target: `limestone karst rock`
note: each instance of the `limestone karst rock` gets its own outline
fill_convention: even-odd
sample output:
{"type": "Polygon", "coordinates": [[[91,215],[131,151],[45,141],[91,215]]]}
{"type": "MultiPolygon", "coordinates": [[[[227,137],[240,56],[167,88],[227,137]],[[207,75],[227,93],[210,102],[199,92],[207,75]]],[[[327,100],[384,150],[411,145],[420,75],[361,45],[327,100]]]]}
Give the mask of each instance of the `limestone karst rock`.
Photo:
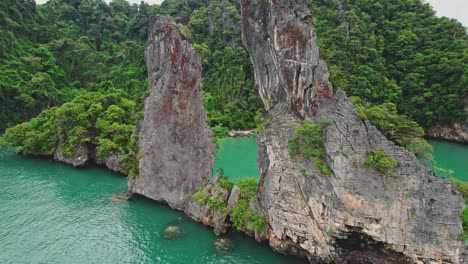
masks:
{"type": "Polygon", "coordinates": [[[389,141],[370,122],[358,120],[356,110],[342,91],[333,94],[326,65],[320,58],[317,38],[310,11],[306,0],[242,0],[243,40],[254,64],[256,82],[267,111],[264,130],[258,135],[259,155],[258,161],[261,173],[258,199],[270,226],[270,246],[281,252],[307,256],[311,262],[362,263],[464,263],[466,259],[466,248],[462,240],[462,228],[460,213],[463,209],[463,200],[455,186],[444,179],[438,177],[413,154],[389,141]],[[330,175],[325,174],[311,162],[301,157],[291,157],[288,150],[289,141],[293,139],[296,129],[304,119],[316,124],[329,120],[323,126],[326,157],[324,161],[330,170],[330,175]],[[394,176],[388,176],[363,164],[372,149],[380,150],[397,161],[394,176]]]}
{"type": "Polygon", "coordinates": [[[144,117],[138,128],[140,157],[139,164],[139,177],[129,182],[129,191],[142,195],[154,200],[168,203],[173,208],[184,210],[188,203],[185,196],[193,193],[199,188],[206,185],[211,174],[214,162],[215,148],[211,131],[207,125],[207,116],[203,106],[201,90],[202,68],[201,58],[177,27],[171,18],[166,16],[153,17],[149,30],[149,42],[145,54],[149,79],[150,93],[145,102],[144,117]]]}

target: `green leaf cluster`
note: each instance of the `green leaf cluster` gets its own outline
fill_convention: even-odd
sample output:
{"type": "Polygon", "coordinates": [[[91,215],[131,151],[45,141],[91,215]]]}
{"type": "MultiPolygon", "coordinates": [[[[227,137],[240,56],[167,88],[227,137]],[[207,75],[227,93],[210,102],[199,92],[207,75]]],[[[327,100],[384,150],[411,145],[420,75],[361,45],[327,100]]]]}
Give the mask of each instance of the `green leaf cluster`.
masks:
{"type": "MultiPolygon", "coordinates": [[[[317,169],[325,174],[330,175],[331,171],[325,163],[324,161],[326,152],[325,151],[323,136],[323,130],[322,126],[314,124],[308,121],[304,121],[296,128],[294,138],[288,142],[289,153],[291,157],[296,157],[300,155],[306,159],[313,162],[317,169]]],[[[325,123],[329,123],[331,120],[325,120],[325,123]]]]}
{"type": "Polygon", "coordinates": [[[398,165],[397,161],[393,158],[388,158],[384,151],[377,150],[373,149],[369,149],[369,154],[367,158],[364,162],[365,166],[374,168],[381,173],[387,176],[395,176],[395,169],[398,165]]]}
{"type": "Polygon", "coordinates": [[[464,182],[453,177],[448,178],[455,184],[465,200],[465,203],[468,204],[468,182],[464,182]]]}
{"type": "Polygon", "coordinates": [[[377,127],[380,132],[390,140],[414,153],[418,157],[433,162],[432,154],[433,148],[424,138],[424,129],[417,123],[409,119],[407,116],[398,114],[396,105],[392,103],[385,103],[378,105],[366,105],[359,97],[350,97],[351,102],[356,106],[358,113],[358,119],[367,120],[373,125],[377,127]]]}
{"type": "Polygon", "coordinates": [[[464,210],[462,214],[463,223],[464,235],[464,240],[468,240],[468,208],[464,210]]]}
{"type": "Polygon", "coordinates": [[[198,189],[192,194],[187,196],[187,198],[196,201],[198,205],[202,206],[206,205],[212,212],[219,211],[217,212],[227,213],[227,206],[226,202],[222,199],[222,191],[216,186],[208,185],[198,189]]]}
{"type": "MultiPolygon", "coordinates": [[[[448,178],[453,182],[461,193],[463,197],[465,202],[465,207],[467,203],[468,205],[468,182],[464,182],[457,179],[453,177],[448,178]]],[[[464,235],[464,239],[468,241],[468,208],[467,208],[461,213],[463,223],[464,235]]]]}
{"type": "Polygon", "coordinates": [[[233,226],[236,230],[241,231],[251,228],[255,231],[260,232],[264,229],[267,223],[264,216],[255,212],[251,207],[253,203],[255,203],[256,196],[256,192],[258,184],[255,178],[245,178],[240,180],[237,184],[241,191],[239,198],[237,202],[231,211],[230,216],[233,226]]]}

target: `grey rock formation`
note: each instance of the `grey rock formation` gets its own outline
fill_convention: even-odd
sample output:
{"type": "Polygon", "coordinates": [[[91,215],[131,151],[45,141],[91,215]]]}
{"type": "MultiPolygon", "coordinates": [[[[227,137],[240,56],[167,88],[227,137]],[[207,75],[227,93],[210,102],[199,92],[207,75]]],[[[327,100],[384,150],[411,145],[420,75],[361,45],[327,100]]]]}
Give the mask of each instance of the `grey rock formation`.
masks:
{"type": "Polygon", "coordinates": [[[87,144],[80,144],[75,155],[73,157],[69,157],[64,154],[62,144],[62,140],[59,136],[59,141],[58,143],[56,152],[54,154],[54,160],[60,162],[71,165],[75,167],[82,167],[86,165],[90,160],[89,153],[90,152],[86,145],[87,144]]]}
{"type": "Polygon", "coordinates": [[[125,170],[123,169],[121,165],[120,160],[123,156],[123,154],[115,154],[117,155],[112,155],[105,160],[104,163],[107,168],[112,171],[120,173],[124,173],[125,170]]]}
{"type": "Polygon", "coordinates": [[[317,38],[306,0],[281,1],[277,0],[242,0],[243,41],[253,60],[256,80],[263,101],[268,112],[264,118],[268,121],[265,129],[258,135],[259,155],[258,161],[261,173],[259,192],[259,204],[268,219],[270,245],[280,252],[309,257],[310,262],[365,263],[463,263],[466,259],[466,249],[462,241],[463,232],[459,215],[463,208],[463,201],[455,186],[444,179],[437,177],[411,153],[387,140],[378,130],[367,122],[357,120],[355,109],[341,90],[334,97],[325,63],[320,59],[317,38]],[[332,173],[328,176],[316,168],[314,164],[302,158],[293,158],[289,155],[288,144],[303,119],[318,124],[325,117],[334,121],[324,127],[324,144],[326,151],[326,162],[332,173]],[[399,163],[393,178],[363,165],[370,149],[380,149],[399,163]]]}
{"type": "Polygon", "coordinates": [[[468,144],[468,119],[466,122],[462,123],[455,123],[450,127],[438,127],[428,129],[426,133],[429,137],[437,139],[447,140],[455,142],[468,144]]]}
{"type": "Polygon", "coordinates": [[[217,185],[209,184],[203,188],[203,193],[204,199],[203,203],[192,197],[188,199],[188,203],[184,211],[185,213],[193,219],[206,225],[214,228],[214,232],[217,236],[225,233],[229,227],[227,220],[228,214],[228,210],[219,210],[219,208],[211,208],[206,202],[209,198],[219,200],[224,204],[228,203],[229,192],[225,189],[217,185]]]}
{"type": "Polygon", "coordinates": [[[54,154],[54,160],[77,167],[83,167],[91,163],[105,166],[110,170],[115,172],[125,174],[124,170],[121,166],[120,159],[124,154],[117,154],[109,156],[106,160],[102,160],[98,159],[96,152],[96,145],[89,143],[81,143],[78,148],[74,156],[68,157],[63,152],[63,140],[60,131],[58,131],[59,138],[58,142],[57,149],[54,154]]]}
{"type": "Polygon", "coordinates": [[[170,17],[161,16],[152,18],[152,22],[149,29],[149,40],[145,55],[149,78],[150,88],[150,96],[145,100],[144,118],[139,127],[139,147],[141,158],[139,162],[139,178],[129,181],[129,191],[142,195],[154,200],[168,203],[173,208],[184,210],[188,202],[185,196],[193,193],[199,188],[206,185],[211,174],[214,162],[215,146],[213,142],[212,133],[207,124],[207,117],[203,106],[200,86],[202,75],[201,59],[192,46],[181,33],[170,17]]]}
{"type": "Polygon", "coordinates": [[[231,209],[234,208],[238,200],[241,193],[241,189],[236,185],[232,188],[227,205],[227,209],[229,210],[233,210],[231,209]]]}
{"type": "Polygon", "coordinates": [[[254,62],[255,78],[260,95],[267,110],[279,103],[288,102],[292,113],[303,116],[315,113],[324,99],[331,99],[333,95],[332,86],[328,79],[329,74],[324,61],[320,59],[317,39],[315,30],[312,26],[312,15],[305,1],[291,0],[293,1],[256,1],[259,3],[254,5],[254,1],[243,1],[242,14],[243,25],[242,26],[243,40],[254,62]]]}

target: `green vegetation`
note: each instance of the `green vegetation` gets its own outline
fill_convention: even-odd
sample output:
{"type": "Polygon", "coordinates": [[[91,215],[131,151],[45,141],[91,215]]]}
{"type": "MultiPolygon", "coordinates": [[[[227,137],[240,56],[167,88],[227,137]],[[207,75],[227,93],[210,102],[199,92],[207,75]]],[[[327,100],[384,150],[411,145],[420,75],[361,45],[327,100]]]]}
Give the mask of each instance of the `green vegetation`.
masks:
{"type": "Polygon", "coordinates": [[[188,195],[186,198],[196,200],[197,204],[201,206],[206,205],[212,212],[216,211],[223,212],[227,212],[227,206],[226,202],[222,199],[222,193],[220,189],[212,186],[213,185],[208,185],[205,187],[199,188],[196,192],[191,195],[188,195]]]}
{"type": "Polygon", "coordinates": [[[355,105],[358,111],[358,118],[363,120],[367,119],[371,124],[376,126],[388,139],[405,148],[413,152],[418,157],[433,162],[432,153],[433,150],[431,145],[424,139],[424,129],[415,122],[411,120],[406,116],[397,114],[397,110],[396,105],[392,103],[386,103],[379,105],[365,105],[361,99],[357,97],[350,97],[351,102],[355,105]]]}
{"type": "Polygon", "coordinates": [[[395,174],[395,169],[398,165],[395,159],[393,158],[388,158],[385,153],[385,152],[379,150],[371,149],[370,148],[368,158],[363,162],[365,166],[374,168],[381,173],[387,176],[394,176],[395,174]]]}
{"type": "MultiPolygon", "coordinates": [[[[133,112],[135,105],[133,101],[126,98],[123,92],[114,91],[106,94],[96,93],[86,93],[59,107],[54,107],[43,112],[28,123],[23,123],[7,130],[1,142],[5,145],[15,145],[20,146],[17,151],[23,154],[38,155],[53,155],[60,141],[63,154],[69,157],[74,156],[80,146],[84,144],[96,148],[97,158],[102,161],[115,154],[129,153],[131,147],[135,151],[136,144],[135,139],[130,141],[133,128],[138,120],[137,114],[133,112]]],[[[128,154],[125,158],[126,163],[132,163],[128,154]]],[[[129,171],[133,165],[128,164],[129,171]]]]}
{"type": "Polygon", "coordinates": [[[119,0],[107,4],[103,1],[84,1],[56,0],[40,6],[29,0],[5,0],[0,3],[0,70],[3,74],[0,78],[0,97],[2,101],[0,108],[0,130],[36,116],[44,110],[60,105],[88,92],[111,93],[110,87],[126,92],[132,100],[136,100],[141,93],[147,90],[147,76],[143,58],[143,51],[146,44],[146,28],[150,14],[154,13],[148,4],[131,5],[125,1],[119,0]]]}
{"type": "Polygon", "coordinates": [[[464,210],[462,214],[463,222],[464,236],[464,240],[468,240],[468,208],[464,210]]]}
{"type": "MultiPolygon", "coordinates": [[[[255,202],[256,196],[256,192],[258,184],[255,178],[245,178],[240,180],[236,185],[241,189],[238,201],[232,209],[228,212],[234,228],[239,231],[243,231],[249,228],[260,233],[264,229],[267,223],[265,217],[255,212],[252,208],[252,206],[255,202]]],[[[197,190],[196,192],[186,197],[194,200],[201,206],[206,205],[213,211],[227,212],[227,206],[225,202],[221,197],[222,192],[218,187],[231,191],[235,183],[230,182],[226,176],[222,176],[219,182],[219,185],[214,187],[210,184],[197,190]]]]}
{"type": "Polygon", "coordinates": [[[234,183],[229,180],[228,176],[223,175],[219,180],[218,185],[219,183],[219,186],[225,189],[230,193],[232,190],[234,186],[234,183]]]}
{"type": "Polygon", "coordinates": [[[461,193],[464,199],[465,199],[465,203],[468,204],[468,182],[463,182],[455,178],[451,177],[452,178],[449,178],[457,187],[461,193]]]}
{"type": "Polygon", "coordinates": [[[317,32],[322,55],[326,61],[331,74],[330,78],[335,87],[346,91],[349,96],[357,96],[373,104],[392,103],[397,106],[398,113],[402,114],[417,122],[425,128],[449,125],[457,121],[462,122],[467,119],[463,101],[467,96],[468,79],[466,74],[468,69],[468,51],[466,30],[460,22],[446,18],[438,18],[428,3],[418,0],[396,0],[392,1],[364,0],[350,1],[308,0],[314,12],[314,22],[317,26],[317,32]]]}
{"type": "MultiPolygon", "coordinates": [[[[306,159],[313,162],[319,171],[323,172],[325,174],[330,175],[331,171],[324,162],[325,156],[325,150],[323,140],[323,129],[321,126],[313,124],[308,121],[303,121],[300,125],[295,131],[295,135],[293,139],[289,141],[288,147],[289,149],[289,153],[291,157],[296,157],[300,155],[306,159]]],[[[325,123],[329,123],[331,120],[325,120],[325,123]]]]}
{"type": "MultiPolygon", "coordinates": [[[[114,0],[109,3],[99,0],[55,0],[37,7],[33,1],[25,0],[16,1],[7,0],[0,3],[0,69],[3,73],[0,79],[0,97],[3,103],[0,107],[0,131],[37,116],[37,118],[13,129],[22,131],[10,131],[3,140],[4,144],[21,146],[21,152],[27,154],[52,155],[57,147],[57,135],[65,131],[63,151],[66,155],[72,156],[81,143],[94,143],[100,159],[128,148],[131,128],[125,126],[135,123],[133,119],[123,122],[98,122],[90,119],[87,125],[84,118],[99,118],[92,113],[62,117],[71,123],[62,127],[47,118],[56,118],[55,106],[60,106],[60,112],[88,111],[88,106],[80,103],[63,104],[79,98],[88,98],[95,95],[122,96],[134,105],[125,111],[136,114],[141,108],[147,91],[147,75],[143,57],[147,39],[147,26],[151,15],[166,13],[172,15],[182,26],[194,43],[195,48],[203,56],[204,76],[204,100],[209,117],[209,121],[217,137],[224,137],[231,128],[251,128],[256,126],[254,118],[261,104],[253,85],[253,71],[250,59],[240,40],[240,23],[239,5],[238,1],[227,1],[222,5],[217,1],[190,1],[167,0],[160,6],[142,3],[138,5],[122,0],[114,0]],[[103,129],[125,129],[111,136],[103,129]],[[126,125],[104,128],[113,123],[126,125]],[[75,128],[71,128],[71,124],[80,124],[75,128]],[[230,19],[231,23],[224,22],[226,17],[230,19]]],[[[137,152],[130,154],[123,152],[122,164],[135,178],[138,165],[137,152]]],[[[120,111],[112,107],[109,111],[120,111]]]]}
{"type": "Polygon", "coordinates": [[[138,177],[139,175],[139,160],[143,154],[139,153],[138,142],[139,137],[134,132],[131,136],[130,141],[128,145],[128,153],[123,155],[120,159],[119,161],[124,171],[128,176],[130,179],[134,179],[138,177]]]}
{"type": "MultiPolygon", "coordinates": [[[[461,193],[463,197],[465,202],[465,207],[467,203],[468,205],[468,182],[463,182],[455,178],[451,177],[449,179],[456,185],[458,189],[461,193]]],[[[464,237],[465,240],[468,240],[468,208],[467,208],[462,212],[461,216],[463,221],[464,237]]]]}
{"type": "Polygon", "coordinates": [[[239,231],[250,229],[260,232],[264,229],[267,223],[265,217],[255,212],[252,207],[255,202],[258,184],[255,178],[245,178],[236,183],[229,181],[228,177],[223,175],[222,169],[220,169],[221,177],[216,187],[210,184],[205,187],[200,188],[194,193],[190,195],[187,195],[187,198],[196,201],[200,206],[207,205],[213,213],[213,211],[227,212],[227,204],[221,197],[222,194],[221,187],[231,192],[232,188],[236,185],[240,188],[240,194],[237,202],[233,208],[229,211],[230,219],[234,228],[239,231]]]}
{"type": "Polygon", "coordinates": [[[265,228],[267,222],[265,218],[261,215],[255,212],[251,207],[255,202],[256,196],[256,192],[258,184],[254,178],[245,178],[240,180],[237,184],[241,190],[239,198],[236,204],[232,209],[231,214],[231,219],[233,226],[236,230],[240,231],[244,230],[249,227],[255,231],[260,232],[265,228]]]}

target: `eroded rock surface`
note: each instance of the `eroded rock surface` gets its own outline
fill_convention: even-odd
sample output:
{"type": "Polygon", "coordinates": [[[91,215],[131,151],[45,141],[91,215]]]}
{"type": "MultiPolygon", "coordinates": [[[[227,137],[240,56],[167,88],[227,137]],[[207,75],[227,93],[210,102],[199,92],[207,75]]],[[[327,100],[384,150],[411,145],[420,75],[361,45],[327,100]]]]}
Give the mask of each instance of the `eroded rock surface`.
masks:
{"type": "Polygon", "coordinates": [[[184,210],[188,203],[185,196],[193,193],[199,188],[207,184],[213,168],[215,151],[211,130],[207,127],[207,116],[203,106],[200,85],[202,77],[202,67],[200,55],[195,52],[193,46],[186,40],[170,17],[162,16],[153,18],[149,30],[149,41],[145,56],[148,71],[150,88],[150,96],[145,100],[144,118],[139,127],[139,148],[141,157],[139,163],[139,178],[129,181],[129,190],[134,193],[140,194],[154,200],[168,203],[173,208],[184,210]]]}
{"type": "Polygon", "coordinates": [[[317,39],[311,13],[305,0],[282,1],[278,0],[242,0],[243,41],[253,60],[257,85],[266,108],[265,128],[257,137],[259,148],[259,163],[261,178],[258,197],[260,206],[268,218],[270,245],[280,252],[309,257],[310,262],[363,263],[464,263],[466,259],[466,249],[462,241],[462,227],[459,215],[463,208],[463,201],[455,186],[444,179],[437,177],[411,153],[389,141],[373,126],[356,118],[356,110],[343,92],[339,91],[334,96],[325,63],[320,59],[317,39]],[[294,159],[289,155],[288,144],[303,119],[318,124],[325,119],[332,121],[324,127],[324,144],[326,151],[326,163],[332,173],[327,175],[317,169],[313,163],[300,157],[294,159]],[[386,176],[374,169],[363,165],[370,149],[380,150],[398,162],[394,177],[386,176]]]}

